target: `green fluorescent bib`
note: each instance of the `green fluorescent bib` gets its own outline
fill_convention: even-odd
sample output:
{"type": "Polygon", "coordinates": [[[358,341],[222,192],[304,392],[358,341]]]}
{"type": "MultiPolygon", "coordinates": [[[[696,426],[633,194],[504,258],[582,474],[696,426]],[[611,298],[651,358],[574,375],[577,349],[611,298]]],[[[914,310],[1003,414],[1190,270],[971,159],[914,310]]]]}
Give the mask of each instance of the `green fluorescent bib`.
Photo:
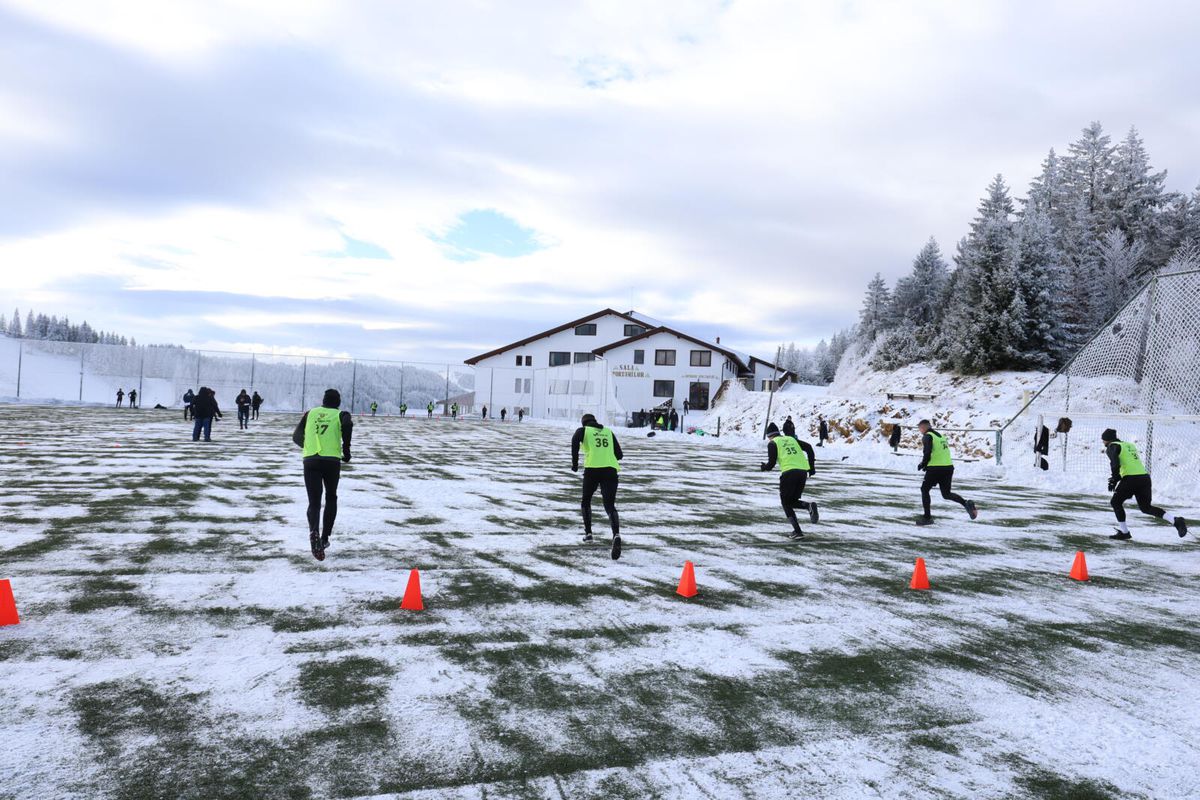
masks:
{"type": "Polygon", "coordinates": [[[777,460],[780,471],[785,472],[798,469],[808,471],[811,466],[806,453],[800,446],[798,440],[791,436],[781,435],[774,438],[777,450],[777,460]]]}
{"type": "Polygon", "coordinates": [[[340,410],[323,407],[317,407],[309,411],[305,428],[303,458],[314,456],[342,458],[342,432],[340,420],[340,410]]]}
{"type": "Polygon", "coordinates": [[[952,466],[952,460],[946,439],[939,434],[931,430],[929,433],[932,441],[931,454],[927,466],[952,466]]]}
{"type": "Polygon", "coordinates": [[[1145,475],[1149,473],[1140,459],[1136,446],[1130,442],[1122,441],[1118,443],[1120,447],[1119,460],[1119,473],[1121,477],[1145,475]]]}
{"type": "Polygon", "coordinates": [[[596,428],[585,426],[583,434],[582,445],[585,455],[585,468],[603,468],[610,467],[619,470],[620,466],[616,458],[614,448],[614,436],[608,428],[596,428]]]}

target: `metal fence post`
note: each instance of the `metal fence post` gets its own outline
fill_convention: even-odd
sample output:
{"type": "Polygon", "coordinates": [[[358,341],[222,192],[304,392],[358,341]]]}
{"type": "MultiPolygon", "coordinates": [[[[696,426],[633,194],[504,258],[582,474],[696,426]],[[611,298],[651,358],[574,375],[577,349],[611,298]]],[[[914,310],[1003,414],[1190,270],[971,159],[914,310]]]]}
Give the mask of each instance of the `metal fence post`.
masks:
{"type": "Polygon", "coordinates": [[[300,410],[304,410],[306,391],[307,367],[307,356],[303,356],[302,379],[302,387],[300,399],[300,410]]]}
{"type": "Polygon", "coordinates": [[[996,431],[995,436],[995,462],[998,466],[1002,464],[1002,454],[1003,434],[1003,430],[1001,429],[996,431]]]}
{"type": "Polygon", "coordinates": [[[446,365],[445,392],[443,415],[444,417],[449,411],[449,377],[450,365],[446,365]]]}
{"type": "Polygon", "coordinates": [[[197,362],[196,373],[195,390],[198,391],[201,385],[201,368],[202,352],[197,350],[197,362]]]}
{"type": "Polygon", "coordinates": [[[350,410],[353,415],[355,409],[356,389],[357,364],[357,360],[352,360],[352,380],[351,395],[350,410]]]}
{"type": "Polygon", "coordinates": [[[400,401],[403,406],[405,400],[405,367],[404,362],[401,362],[400,373],[400,401]]]}
{"type": "Polygon", "coordinates": [[[18,363],[16,386],[16,395],[17,399],[20,399],[21,393],[21,384],[23,355],[23,341],[19,342],[18,363]]]}
{"type": "Polygon", "coordinates": [[[83,397],[84,373],[85,369],[84,363],[85,363],[86,346],[81,347],[80,362],[79,402],[82,403],[83,397]]]}
{"type": "Polygon", "coordinates": [[[144,344],[141,348],[141,357],[139,367],[138,392],[138,399],[139,407],[143,400],[143,388],[144,372],[145,352],[145,348],[144,344]]]}
{"type": "Polygon", "coordinates": [[[256,356],[252,353],[251,367],[250,382],[250,388],[252,392],[255,391],[254,382],[255,382],[256,362],[256,356]]]}

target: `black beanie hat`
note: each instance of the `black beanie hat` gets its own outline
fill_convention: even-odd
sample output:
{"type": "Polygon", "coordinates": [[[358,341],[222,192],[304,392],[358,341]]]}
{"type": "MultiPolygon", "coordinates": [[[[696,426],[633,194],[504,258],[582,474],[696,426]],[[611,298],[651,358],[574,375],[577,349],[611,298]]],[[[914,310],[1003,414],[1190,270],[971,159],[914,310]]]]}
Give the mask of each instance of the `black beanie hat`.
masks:
{"type": "Polygon", "coordinates": [[[778,435],[780,432],[778,426],[772,422],[767,427],[766,432],[768,436],[774,435],[778,435]]]}
{"type": "Polygon", "coordinates": [[[1101,436],[1102,441],[1107,442],[1115,441],[1118,439],[1117,432],[1112,427],[1104,430],[1101,436]]]}
{"type": "Polygon", "coordinates": [[[588,424],[599,425],[594,415],[590,413],[582,415],[581,422],[582,425],[590,425],[588,424]]]}
{"type": "Polygon", "coordinates": [[[340,393],[335,389],[330,388],[325,391],[323,396],[322,405],[329,408],[340,408],[341,398],[340,393]]]}

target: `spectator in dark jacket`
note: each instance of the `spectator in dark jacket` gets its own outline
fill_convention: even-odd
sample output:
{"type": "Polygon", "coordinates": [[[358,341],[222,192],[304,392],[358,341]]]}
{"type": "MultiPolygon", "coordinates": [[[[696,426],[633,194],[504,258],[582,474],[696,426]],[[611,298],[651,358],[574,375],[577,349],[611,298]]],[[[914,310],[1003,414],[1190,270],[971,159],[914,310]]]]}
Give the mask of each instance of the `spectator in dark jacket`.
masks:
{"type": "Polygon", "coordinates": [[[829,440],[829,431],[828,426],[822,415],[818,419],[818,447],[823,447],[824,443],[829,440]]]}
{"type": "Polygon", "coordinates": [[[796,430],[794,422],[790,414],[785,420],[782,427],[783,435],[795,438],[796,436],[796,430]]]}
{"type": "Polygon", "coordinates": [[[250,409],[252,402],[251,397],[244,388],[235,398],[238,417],[239,429],[248,429],[248,423],[250,419],[250,409]]]}
{"type": "Polygon", "coordinates": [[[195,393],[190,388],[183,394],[184,410],[184,415],[185,421],[191,418],[192,415],[193,403],[195,399],[195,393]]]}
{"type": "Polygon", "coordinates": [[[898,452],[898,447],[901,439],[902,429],[899,424],[893,424],[889,438],[889,444],[894,452],[898,452]]]}
{"type": "Polygon", "coordinates": [[[206,442],[211,440],[211,429],[214,417],[223,418],[213,390],[207,387],[201,387],[193,402],[193,441],[199,441],[202,431],[206,442]]]}
{"type": "Polygon", "coordinates": [[[264,399],[262,398],[256,390],[252,395],[251,399],[252,419],[257,420],[259,417],[259,411],[264,399]]]}

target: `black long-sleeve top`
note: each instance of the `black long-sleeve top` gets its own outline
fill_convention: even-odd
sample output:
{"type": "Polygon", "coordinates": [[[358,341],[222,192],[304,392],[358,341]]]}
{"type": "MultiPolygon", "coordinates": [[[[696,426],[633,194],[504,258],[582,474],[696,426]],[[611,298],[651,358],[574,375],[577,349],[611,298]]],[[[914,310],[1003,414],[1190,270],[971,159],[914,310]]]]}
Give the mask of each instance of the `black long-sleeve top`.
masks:
{"type": "Polygon", "coordinates": [[[1120,455],[1121,453],[1120,440],[1115,440],[1106,446],[1105,451],[1110,463],[1111,471],[1111,477],[1116,480],[1120,480],[1120,455]]]}
{"type": "MultiPolygon", "coordinates": [[[[353,424],[353,418],[350,412],[343,410],[339,416],[342,436],[343,458],[349,458],[353,424]]],[[[305,434],[308,412],[304,412],[294,432],[292,438],[296,446],[304,448],[305,434]]]]}
{"type": "MultiPolygon", "coordinates": [[[[579,454],[583,439],[584,431],[584,427],[580,426],[576,431],[573,436],[571,445],[572,449],[572,469],[577,469],[579,464],[579,454]]],[[[614,455],[618,461],[623,459],[623,453],[614,431],[612,435],[614,455]]],[[[590,427],[602,428],[604,426],[595,425],[590,427]]]]}
{"type": "MultiPolygon", "coordinates": [[[[776,466],[778,458],[778,450],[776,441],[773,437],[768,443],[768,461],[762,471],[768,471],[772,469],[776,466]]],[[[796,439],[798,443],[807,456],[810,466],[808,472],[811,474],[815,473],[816,462],[814,449],[808,442],[796,439]]]]}
{"type": "Polygon", "coordinates": [[[922,469],[927,467],[932,454],[932,437],[929,432],[922,435],[922,459],[919,465],[918,469],[922,469]]]}

